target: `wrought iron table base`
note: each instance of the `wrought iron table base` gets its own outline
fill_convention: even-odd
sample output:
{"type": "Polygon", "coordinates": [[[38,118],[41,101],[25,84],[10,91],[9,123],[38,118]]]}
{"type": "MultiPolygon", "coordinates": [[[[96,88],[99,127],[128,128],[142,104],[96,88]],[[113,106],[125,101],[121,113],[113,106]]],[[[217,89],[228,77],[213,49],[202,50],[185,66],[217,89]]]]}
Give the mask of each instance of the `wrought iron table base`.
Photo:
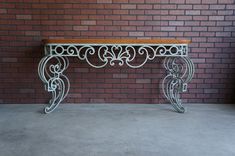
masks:
{"type": "Polygon", "coordinates": [[[170,101],[172,105],[175,109],[176,110],[181,113],[185,112],[185,108],[182,105],[180,97],[180,93],[182,92],[186,92],[188,83],[192,79],[194,72],[194,65],[192,61],[187,57],[168,57],[164,59],[164,66],[168,73],[166,77],[163,79],[162,86],[163,92],[166,98],[170,101]],[[179,63],[176,62],[179,61],[179,63]]]}
{"type": "Polygon", "coordinates": [[[62,102],[67,95],[69,91],[70,85],[69,79],[62,73],[68,68],[69,64],[68,57],[73,56],[77,57],[81,60],[84,60],[93,67],[97,68],[101,68],[107,65],[108,63],[112,66],[114,66],[116,61],[121,66],[125,64],[132,68],[138,68],[144,65],[148,60],[152,60],[156,57],[165,57],[164,62],[164,66],[167,72],[167,74],[162,83],[162,87],[164,95],[170,102],[176,111],[181,113],[185,112],[185,108],[182,105],[180,97],[180,93],[187,91],[188,82],[190,82],[193,76],[194,72],[194,66],[192,61],[188,58],[187,53],[187,44],[136,44],[132,45],[126,44],[81,44],[49,43],[45,45],[45,51],[46,55],[42,58],[39,64],[38,69],[39,76],[45,85],[45,90],[52,93],[52,97],[50,101],[48,106],[44,110],[45,113],[49,113],[56,109],[58,105],[62,102]],[[144,60],[139,65],[131,64],[137,55],[144,56],[144,60]],[[99,60],[102,64],[97,65],[93,63],[89,60],[90,56],[94,56],[97,55],[99,60]]]}

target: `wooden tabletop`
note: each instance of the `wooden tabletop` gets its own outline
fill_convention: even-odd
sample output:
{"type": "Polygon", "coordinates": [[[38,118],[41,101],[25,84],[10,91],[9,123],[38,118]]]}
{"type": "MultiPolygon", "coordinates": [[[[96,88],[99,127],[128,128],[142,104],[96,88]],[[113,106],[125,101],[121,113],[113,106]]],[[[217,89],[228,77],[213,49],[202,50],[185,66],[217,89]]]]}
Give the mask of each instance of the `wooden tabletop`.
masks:
{"type": "Polygon", "coordinates": [[[62,43],[61,44],[97,44],[188,44],[192,42],[189,40],[171,39],[45,39],[41,41],[45,44],[53,43],[56,44],[62,43]]]}

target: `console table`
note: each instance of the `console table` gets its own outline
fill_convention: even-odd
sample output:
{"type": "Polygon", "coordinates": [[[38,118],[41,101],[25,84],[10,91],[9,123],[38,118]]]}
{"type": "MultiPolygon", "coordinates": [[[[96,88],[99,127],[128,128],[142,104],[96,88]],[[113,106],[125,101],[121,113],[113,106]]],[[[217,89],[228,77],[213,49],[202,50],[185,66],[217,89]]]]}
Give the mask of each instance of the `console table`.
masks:
{"type": "Polygon", "coordinates": [[[49,113],[56,109],[57,107],[67,95],[69,91],[70,85],[69,79],[64,75],[64,71],[69,67],[69,57],[76,57],[80,60],[85,61],[91,66],[95,68],[101,68],[107,65],[113,66],[116,65],[121,66],[125,64],[131,68],[141,68],[148,60],[152,60],[158,57],[163,57],[164,61],[163,64],[167,72],[167,73],[162,82],[162,87],[164,95],[170,102],[176,111],[181,113],[185,112],[185,108],[182,105],[180,98],[180,93],[186,91],[188,82],[192,79],[194,72],[194,65],[188,56],[188,48],[189,40],[165,39],[48,39],[44,40],[43,39],[45,55],[41,60],[38,66],[38,73],[45,86],[45,90],[52,93],[52,97],[48,105],[43,112],[49,113]],[[141,57],[142,62],[136,62],[140,64],[136,64],[135,59],[141,57]],[[95,63],[92,58],[99,59],[95,63]]]}

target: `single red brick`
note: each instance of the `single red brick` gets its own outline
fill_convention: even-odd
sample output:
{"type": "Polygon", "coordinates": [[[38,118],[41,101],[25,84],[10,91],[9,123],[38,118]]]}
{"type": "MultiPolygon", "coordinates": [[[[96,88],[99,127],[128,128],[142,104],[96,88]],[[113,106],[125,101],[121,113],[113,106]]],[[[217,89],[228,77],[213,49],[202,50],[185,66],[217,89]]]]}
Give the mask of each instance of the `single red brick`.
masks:
{"type": "Polygon", "coordinates": [[[44,9],[48,8],[48,4],[32,4],[32,8],[39,9],[44,9]]]}
{"type": "Polygon", "coordinates": [[[90,25],[89,30],[93,31],[91,30],[100,31],[104,31],[104,26],[91,26],[90,25]]]}
{"type": "Polygon", "coordinates": [[[113,36],[112,33],[112,32],[105,31],[103,32],[99,31],[101,32],[97,32],[97,36],[113,36]]]}
{"type": "Polygon", "coordinates": [[[113,3],[128,3],[128,0],[113,0],[113,3]]]}
{"type": "Polygon", "coordinates": [[[231,32],[216,32],[216,36],[221,37],[221,36],[224,37],[231,37],[231,32]]]}
{"type": "Polygon", "coordinates": [[[182,10],[171,10],[169,11],[170,15],[184,15],[184,11],[182,10]]]}
{"type": "MultiPolygon", "coordinates": [[[[131,84],[135,83],[135,79],[127,79],[123,78],[122,80],[121,78],[121,83],[124,84],[131,84]]],[[[125,85],[125,88],[127,88],[127,85],[125,85]]]]}
{"type": "Polygon", "coordinates": [[[203,21],[208,21],[209,17],[207,16],[193,16],[193,20],[198,21],[196,20],[203,21]]]}
{"type": "Polygon", "coordinates": [[[207,27],[193,27],[193,29],[191,30],[196,31],[201,31],[199,32],[207,31],[207,27]]]}
{"type": "Polygon", "coordinates": [[[129,11],[131,15],[144,15],[145,14],[145,10],[131,10],[129,11]]]}
{"type": "Polygon", "coordinates": [[[81,20],[88,19],[88,15],[73,15],[72,18],[73,16],[73,20],[81,20]]]}
{"type": "Polygon", "coordinates": [[[119,32],[114,32],[113,31],[112,36],[118,36],[116,37],[124,36],[128,36],[128,32],[124,32],[123,31],[119,32]]]}
{"type": "Polygon", "coordinates": [[[186,21],[192,21],[193,20],[193,16],[177,16],[177,20],[179,21],[183,21],[181,20],[186,21]]]}
{"type": "Polygon", "coordinates": [[[200,15],[201,14],[200,10],[186,10],[186,15],[200,15]]]}
{"type": "MultiPolygon", "coordinates": [[[[230,43],[217,43],[216,42],[215,47],[221,48],[219,47],[225,48],[230,46],[230,43]]],[[[221,57],[226,58],[227,55],[225,54],[221,57]]]]}
{"type": "Polygon", "coordinates": [[[201,5],[193,5],[193,9],[196,9],[205,10],[209,9],[209,5],[205,4],[201,5]]]}
{"type": "MultiPolygon", "coordinates": [[[[94,9],[104,9],[105,5],[103,4],[88,4],[88,7],[85,7],[85,8],[94,9]]],[[[83,8],[84,9],[84,6],[83,8]]]]}
{"type": "Polygon", "coordinates": [[[84,20],[80,22],[82,23],[80,24],[85,25],[96,25],[96,21],[94,20],[84,20]]]}
{"type": "Polygon", "coordinates": [[[185,0],[170,0],[170,3],[180,4],[184,4],[185,2],[185,0]]]}
{"type": "Polygon", "coordinates": [[[25,20],[31,20],[32,19],[32,15],[16,15],[16,19],[25,20]]]}
{"type": "Polygon", "coordinates": [[[227,5],[226,8],[229,9],[233,9],[234,10],[235,9],[235,5],[234,4],[232,5],[227,5]]]}
{"type": "Polygon", "coordinates": [[[113,78],[127,78],[128,76],[128,74],[113,74],[113,78]]]}
{"type": "Polygon", "coordinates": [[[136,4],[122,4],[121,7],[121,9],[136,9],[137,5],[136,7],[136,4]]]}
{"type": "Polygon", "coordinates": [[[218,0],[218,3],[223,4],[234,4],[234,0],[218,0]]]}
{"type": "MultiPolygon", "coordinates": [[[[137,9],[152,9],[153,7],[152,5],[144,4],[138,4],[137,7],[137,9]]],[[[154,4],[154,9],[156,9],[158,8],[156,7],[160,5],[155,5],[154,4]]]]}
{"type": "Polygon", "coordinates": [[[151,79],[136,79],[136,83],[151,83],[151,79]]]}
{"type": "Polygon", "coordinates": [[[114,93],[120,93],[120,89],[114,88],[112,89],[105,89],[105,93],[113,94],[114,93]]]}
{"type": "Polygon", "coordinates": [[[87,15],[91,15],[94,14],[94,15],[98,12],[96,10],[92,9],[84,9],[86,10],[81,10],[81,14],[87,15]]]}
{"type": "Polygon", "coordinates": [[[118,25],[125,26],[123,25],[128,25],[128,21],[124,21],[120,20],[121,21],[113,21],[113,25],[118,26],[118,25]]]}
{"type": "Polygon", "coordinates": [[[119,26],[104,26],[105,31],[106,30],[113,31],[120,31],[121,27],[119,26]]]}
{"type": "Polygon", "coordinates": [[[158,26],[162,24],[164,22],[158,21],[145,21],[145,25],[147,25],[158,26]]]}
{"type": "Polygon", "coordinates": [[[217,11],[215,10],[211,10],[207,9],[209,10],[203,10],[201,11],[201,15],[216,15],[217,13],[217,11]]]}
{"type": "Polygon", "coordinates": [[[185,32],[184,35],[187,36],[199,36],[199,32],[185,32]]]}
{"type": "Polygon", "coordinates": [[[132,36],[144,36],[144,32],[129,32],[129,35],[132,36]]]}
{"type": "Polygon", "coordinates": [[[184,25],[184,21],[169,21],[169,25],[172,26],[170,25],[177,26],[183,26],[184,25]]]}
{"type": "Polygon", "coordinates": [[[153,17],[154,17],[154,21],[155,20],[160,20],[160,16],[149,16],[145,15],[139,15],[138,14],[137,19],[139,22],[149,21],[152,21],[153,19],[153,17]],[[143,21],[139,21],[140,20],[145,20],[143,21]]]}
{"type": "MultiPolygon", "coordinates": [[[[178,37],[183,37],[183,35],[184,37],[183,32],[169,32],[169,36],[178,37]]],[[[160,35],[163,36],[168,36],[166,35],[160,35]]],[[[162,32],[161,34],[163,34],[162,32]]]]}
{"type": "Polygon", "coordinates": [[[104,9],[106,10],[101,9],[103,10],[97,10],[97,14],[104,15],[112,14],[114,12],[110,9],[104,9]]]}
{"type": "Polygon", "coordinates": [[[209,16],[209,20],[213,20],[211,21],[216,20],[216,21],[219,20],[224,20],[224,16],[209,16]]]}
{"type": "Polygon", "coordinates": [[[176,16],[160,16],[160,19],[163,20],[173,20],[171,21],[176,20],[176,16]]]}
{"type": "Polygon", "coordinates": [[[119,15],[106,15],[105,18],[105,20],[120,20],[121,18],[121,16],[119,15]]]}
{"type": "Polygon", "coordinates": [[[139,31],[146,31],[144,32],[149,31],[153,31],[153,30],[152,26],[138,26],[137,29],[139,31]]]}
{"type": "Polygon", "coordinates": [[[27,94],[31,93],[35,93],[35,90],[30,88],[28,89],[24,88],[26,89],[20,89],[20,93],[27,93],[27,94]]]}
{"type": "Polygon", "coordinates": [[[115,9],[121,9],[121,5],[119,4],[105,4],[105,9],[108,9],[106,10],[110,9],[114,10],[115,9]]]}
{"type": "Polygon", "coordinates": [[[1,7],[0,5],[1,8],[7,8],[5,9],[10,8],[16,8],[14,7],[18,4],[10,3],[1,3],[1,7]]]}
{"type": "Polygon", "coordinates": [[[113,10],[113,14],[124,15],[128,15],[129,13],[129,11],[127,10],[113,10]]]}
{"type": "Polygon", "coordinates": [[[145,3],[145,0],[129,0],[129,3],[145,3]]]}
{"type": "Polygon", "coordinates": [[[168,9],[166,10],[176,9],[177,7],[177,5],[175,4],[159,4],[161,5],[157,4],[159,5],[154,5],[154,9],[157,9],[155,8],[160,9],[168,9]]]}
{"type": "Polygon", "coordinates": [[[40,34],[40,31],[26,31],[25,34],[27,36],[40,36],[41,32],[40,34]]]}
{"type": "Polygon", "coordinates": [[[97,0],[97,3],[112,3],[112,0],[97,0]]]}
{"type": "Polygon", "coordinates": [[[219,10],[218,13],[218,15],[233,15],[233,11],[231,10],[219,10]]]}
{"type": "Polygon", "coordinates": [[[18,59],[16,58],[2,58],[1,61],[4,62],[10,62],[8,63],[12,62],[10,63],[17,62],[18,62],[18,59]]]}
{"type": "Polygon", "coordinates": [[[214,9],[218,10],[225,9],[225,5],[223,5],[219,4],[221,5],[210,5],[210,9],[214,9]]]}
{"type": "Polygon", "coordinates": [[[204,89],[204,93],[208,94],[209,92],[209,94],[214,93],[218,93],[218,89],[204,89]]]}
{"type": "Polygon", "coordinates": [[[193,9],[193,5],[178,5],[178,9],[182,9],[191,10],[193,9]]]}
{"type": "MultiPolygon", "coordinates": [[[[113,22],[111,21],[101,20],[99,20],[95,23],[98,25],[102,25],[106,26],[113,25],[113,22]]],[[[127,21],[127,23],[128,23],[128,22],[127,21]]]]}
{"type": "Polygon", "coordinates": [[[84,30],[88,30],[88,26],[73,26],[73,30],[78,31],[84,30]]]}
{"type": "MultiPolygon", "coordinates": [[[[121,16],[121,20],[136,20],[138,18],[136,16],[132,15],[133,16],[127,15],[123,16],[121,16]]],[[[139,17],[139,16],[138,15],[138,17],[139,17]]]]}
{"type": "Polygon", "coordinates": [[[217,4],[217,0],[202,0],[202,4],[217,4]]]}
{"type": "Polygon", "coordinates": [[[176,31],[176,27],[161,27],[161,31],[176,31]]]}
{"type": "Polygon", "coordinates": [[[92,103],[105,103],[105,99],[101,98],[102,99],[94,98],[93,98],[89,101],[92,103]]]}
{"type": "Polygon", "coordinates": [[[129,24],[131,27],[132,25],[139,26],[143,26],[144,25],[144,21],[130,21],[129,24]]]}

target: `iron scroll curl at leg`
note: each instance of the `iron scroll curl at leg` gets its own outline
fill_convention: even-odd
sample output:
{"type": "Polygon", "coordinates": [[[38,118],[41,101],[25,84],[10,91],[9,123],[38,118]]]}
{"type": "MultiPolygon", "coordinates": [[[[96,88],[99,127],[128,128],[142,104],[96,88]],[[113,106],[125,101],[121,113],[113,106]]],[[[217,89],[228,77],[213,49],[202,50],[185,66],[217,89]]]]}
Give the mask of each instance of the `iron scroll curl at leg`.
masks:
{"type": "Polygon", "coordinates": [[[43,82],[45,86],[45,90],[52,93],[52,98],[49,102],[49,106],[47,106],[44,110],[45,113],[50,113],[54,110],[56,109],[56,108],[67,95],[69,91],[70,85],[68,78],[62,73],[68,68],[69,62],[67,57],[57,56],[46,56],[41,59],[41,60],[38,67],[38,73],[40,78],[43,82]]]}
{"type": "Polygon", "coordinates": [[[176,111],[180,113],[184,113],[186,111],[182,104],[180,97],[180,93],[187,91],[187,86],[188,82],[190,82],[194,74],[194,65],[192,61],[187,57],[166,57],[164,60],[164,66],[167,71],[167,76],[163,79],[162,86],[163,91],[164,95],[170,102],[176,111]]]}

